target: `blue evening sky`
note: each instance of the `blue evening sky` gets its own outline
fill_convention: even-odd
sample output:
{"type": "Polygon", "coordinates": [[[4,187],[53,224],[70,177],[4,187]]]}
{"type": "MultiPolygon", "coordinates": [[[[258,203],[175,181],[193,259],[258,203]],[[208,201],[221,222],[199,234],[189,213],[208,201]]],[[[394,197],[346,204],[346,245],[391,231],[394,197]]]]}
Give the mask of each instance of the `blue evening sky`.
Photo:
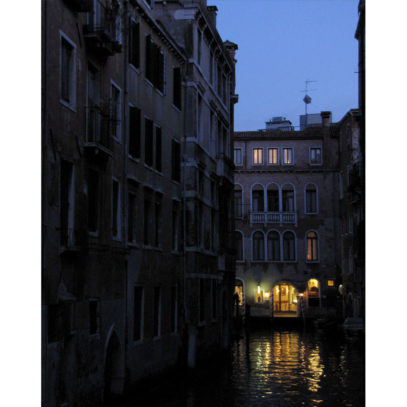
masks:
{"type": "Polygon", "coordinates": [[[265,122],[275,116],[284,116],[292,122],[294,126],[299,126],[299,115],[306,113],[301,90],[305,89],[305,80],[317,80],[309,85],[309,89],[317,89],[309,92],[313,102],[308,106],[308,113],[318,113],[325,110],[332,111],[333,122],[339,121],[349,109],[358,107],[357,73],[358,67],[358,55],[357,42],[354,37],[358,19],[358,0],[208,0],[207,4],[218,6],[217,26],[222,39],[229,40],[238,44],[236,73],[237,77],[236,91],[239,95],[239,101],[235,108],[235,131],[265,129],[265,122]]]}

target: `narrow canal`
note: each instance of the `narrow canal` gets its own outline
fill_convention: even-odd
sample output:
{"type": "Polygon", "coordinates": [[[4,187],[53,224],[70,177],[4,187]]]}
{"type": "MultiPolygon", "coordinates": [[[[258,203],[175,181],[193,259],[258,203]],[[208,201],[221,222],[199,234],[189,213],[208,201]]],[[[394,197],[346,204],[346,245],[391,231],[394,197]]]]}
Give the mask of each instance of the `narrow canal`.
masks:
{"type": "Polygon", "coordinates": [[[274,407],[327,406],[360,407],[364,406],[364,348],[362,339],[348,339],[340,330],[329,334],[322,331],[281,328],[256,329],[233,342],[229,357],[225,360],[215,362],[183,378],[174,377],[163,380],[152,388],[146,391],[139,392],[122,405],[126,407],[151,406],[210,407],[215,406],[248,407],[274,407]]]}

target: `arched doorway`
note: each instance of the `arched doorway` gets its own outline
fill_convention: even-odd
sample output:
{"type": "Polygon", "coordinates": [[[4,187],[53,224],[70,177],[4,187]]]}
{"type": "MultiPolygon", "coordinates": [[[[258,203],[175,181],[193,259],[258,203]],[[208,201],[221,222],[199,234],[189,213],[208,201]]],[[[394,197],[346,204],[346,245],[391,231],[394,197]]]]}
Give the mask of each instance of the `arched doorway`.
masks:
{"type": "Polygon", "coordinates": [[[287,283],[281,283],[276,285],[273,289],[273,314],[275,317],[284,316],[297,316],[297,311],[298,307],[297,298],[298,293],[294,286],[287,283]]]}
{"type": "Polygon", "coordinates": [[[124,378],[123,368],[122,364],[121,355],[121,348],[119,340],[115,330],[111,335],[107,346],[105,362],[104,379],[104,397],[105,401],[111,400],[113,395],[121,394],[123,390],[124,378]]]}

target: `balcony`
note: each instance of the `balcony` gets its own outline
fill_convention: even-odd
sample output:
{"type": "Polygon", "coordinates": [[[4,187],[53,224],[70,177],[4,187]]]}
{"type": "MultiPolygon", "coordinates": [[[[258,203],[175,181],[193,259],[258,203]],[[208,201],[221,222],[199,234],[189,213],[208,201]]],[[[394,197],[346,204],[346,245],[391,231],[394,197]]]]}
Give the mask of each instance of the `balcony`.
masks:
{"type": "Polygon", "coordinates": [[[87,106],[86,115],[87,123],[85,148],[88,155],[96,159],[105,160],[112,155],[112,142],[110,134],[110,119],[108,113],[96,105],[87,106]]]}
{"type": "Polygon", "coordinates": [[[94,54],[102,59],[106,59],[108,57],[121,52],[122,47],[118,39],[120,36],[120,27],[117,23],[117,16],[115,16],[112,10],[102,7],[99,2],[96,2],[96,7],[91,16],[91,24],[84,25],[83,29],[85,40],[88,51],[93,52],[94,54]]]}
{"type": "Polygon", "coordinates": [[[69,8],[73,11],[78,12],[90,12],[92,9],[93,1],[91,0],[65,0],[65,2],[69,8]]]}
{"type": "Polygon", "coordinates": [[[251,212],[250,215],[250,224],[261,224],[265,225],[276,224],[282,225],[286,224],[297,225],[297,212],[251,212]]]}

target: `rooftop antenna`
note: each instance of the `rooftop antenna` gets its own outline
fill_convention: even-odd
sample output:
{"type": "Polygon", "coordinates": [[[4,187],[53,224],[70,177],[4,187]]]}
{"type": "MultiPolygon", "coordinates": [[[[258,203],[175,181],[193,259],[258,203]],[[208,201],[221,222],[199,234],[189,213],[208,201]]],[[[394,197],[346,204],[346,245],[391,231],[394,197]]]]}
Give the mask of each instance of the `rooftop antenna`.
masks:
{"type": "Polygon", "coordinates": [[[305,83],[305,89],[306,90],[300,91],[305,93],[303,100],[305,104],[305,127],[303,128],[306,128],[308,123],[308,113],[307,108],[309,103],[310,104],[312,100],[312,99],[308,94],[308,92],[314,91],[318,89],[308,89],[308,87],[309,83],[316,82],[318,81],[314,80],[306,80],[305,83]]]}

